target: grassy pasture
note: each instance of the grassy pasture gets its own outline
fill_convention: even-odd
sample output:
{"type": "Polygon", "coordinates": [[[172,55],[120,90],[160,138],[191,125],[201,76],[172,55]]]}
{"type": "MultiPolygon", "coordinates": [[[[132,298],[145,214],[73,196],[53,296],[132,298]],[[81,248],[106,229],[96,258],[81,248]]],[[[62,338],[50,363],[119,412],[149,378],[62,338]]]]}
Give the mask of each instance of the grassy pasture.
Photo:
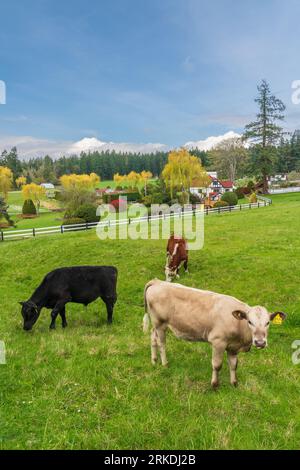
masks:
{"type": "Polygon", "coordinates": [[[0,339],[6,342],[7,365],[0,365],[0,449],[7,449],[83,449],[143,449],[295,449],[300,447],[300,367],[292,364],[292,342],[300,337],[300,302],[299,289],[300,267],[300,193],[273,197],[275,205],[257,210],[210,216],[205,219],[205,245],[203,250],[190,253],[190,275],[182,275],[180,282],[186,285],[231,294],[253,305],[262,304],[271,310],[280,309],[288,313],[288,320],[281,326],[270,325],[269,349],[240,355],[238,374],[240,384],[236,390],[230,386],[226,359],[221,374],[221,387],[216,393],[210,389],[211,349],[208,344],[192,344],[180,341],[169,334],[167,338],[169,368],[153,367],[150,362],[149,337],[143,335],[140,327],[143,315],[143,286],[152,277],[163,278],[166,241],[99,241],[94,232],[74,233],[0,244],[0,282],[1,304],[0,339]],[[119,270],[119,298],[115,311],[114,323],[110,328],[106,324],[105,305],[98,301],[86,308],[71,304],[67,306],[68,329],[62,330],[59,318],[56,331],[49,331],[50,315],[44,310],[32,333],[22,331],[19,301],[27,299],[45,274],[56,267],[83,264],[115,264],[119,270]]]}

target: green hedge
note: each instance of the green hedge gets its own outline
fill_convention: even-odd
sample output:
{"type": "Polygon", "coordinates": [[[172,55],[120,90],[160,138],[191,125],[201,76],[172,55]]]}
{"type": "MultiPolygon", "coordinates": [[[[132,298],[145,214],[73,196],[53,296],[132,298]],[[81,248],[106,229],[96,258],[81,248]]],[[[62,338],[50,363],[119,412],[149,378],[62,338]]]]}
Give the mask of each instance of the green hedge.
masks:
{"type": "Polygon", "coordinates": [[[72,218],[76,218],[83,219],[86,223],[98,222],[100,218],[96,215],[97,207],[91,204],[85,204],[80,206],[72,213],[72,218]]]}
{"type": "Polygon", "coordinates": [[[139,192],[125,192],[127,193],[116,194],[112,194],[108,193],[103,195],[103,202],[107,204],[108,204],[113,200],[115,200],[119,198],[127,197],[127,201],[129,202],[138,201],[141,199],[141,196],[139,192]]]}
{"type": "Polygon", "coordinates": [[[23,205],[22,212],[23,215],[36,215],[37,213],[37,211],[33,201],[30,199],[26,199],[28,200],[25,200],[23,205]]]}
{"type": "Polygon", "coordinates": [[[238,201],[238,197],[236,193],[234,192],[228,192],[230,191],[226,192],[222,195],[221,200],[224,201],[229,202],[227,203],[231,206],[233,206],[237,205],[238,201]]]}

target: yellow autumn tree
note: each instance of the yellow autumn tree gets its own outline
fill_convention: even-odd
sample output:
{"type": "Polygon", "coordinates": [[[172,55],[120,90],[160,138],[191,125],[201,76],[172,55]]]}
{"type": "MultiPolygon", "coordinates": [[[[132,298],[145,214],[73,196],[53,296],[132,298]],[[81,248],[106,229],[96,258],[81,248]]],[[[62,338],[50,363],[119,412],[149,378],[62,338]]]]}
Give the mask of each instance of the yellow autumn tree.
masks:
{"type": "Polygon", "coordinates": [[[141,175],[134,171],[131,171],[127,176],[126,178],[129,185],[133,188],[137,186],[141,179],[141,175]]]}
{"type": "Polygon", "coordinates": [[[12,171],[8,168],[3,166],[0,166],[0,192],[6,200],[8,192],[11,190],[13,181],[13,175],[12,171]]]}
{"type": "Polygon", "coordinates": [[[41,201],[45,196],[46,193],[44,188],[41,186],[34,183],[29,183],[31,184],[27,184],[22,187],[22,195],[24,200],[26,200],[30,199],[34,202],[37,209],[37,213],[39,214],[40,205],[41,201]]]}
{"type": "Polygon", "coordinates": [[[94,173],[89,174],[91,175],[86,174],[78,175],[79,174],[64,175],[60,178],[60,182],[63,188],[63,198],[67,204],[67,213],[72,214],[79,207],[84,204],[88,204],[93,202],[95,194],[94,190],[100,182],[100,177],[94,173]]]}
{"type": "Polygon", "coordinates": [[[125,176],[123,175],[118,174],[120,173],[116,173],[113,178],[115,183],[118,185],[122,185],[120,184],[125,181],[126,175],[125,176]]]}
{"type": "Polygon", "coordinates": [[[145,195],[147,195],[147,184],[149,179],[152,178],[153,175],[152,174],[150,171],[145,171],[145,170],[140,173],[141,180],[145,183],[144,184],[145,195]]]}
{"type": "Polygon", "coordinates": [[[6,196],[9,190],[11,189],[13,181],[13,174],[9,167],[0,166],[0,192],[4,195],[6,196]]]}
{"type": "Polygon", "coordinates": [[[85,189],[90,190],[96,188],[100,181],[100,177],[96,174],[94,173],[89,174],[91,175],[86,174],[82,174],[82,175],[75,174],[65,175],[61,176],[60,181],[63,188],[67,190],[74,189],[85,189]]]}
{"type": "Polygon", "coordinates": [[[210,180],[205,170],[202,166],[200,161],[197,157],[190,154],[187,150],[183,148],[179,150],[175,150],[169,153],[168,162],[164,168],[162,173],[162,177],[166,185],[170,190],[171,198],[173,198],[175,188],[177,188],[184,192],[189,192],[192,185],[193,180],[198,180],[201,186],[205,187],[209,185],[210,180]]]}
{"type": "Polygon", "coordinates": [[[24,176],[19,176],[21,177],[17,178],[15,182],[18,188],[20,188],[25,185],[26,185],[27,181],[26,177],[24,176]]]}

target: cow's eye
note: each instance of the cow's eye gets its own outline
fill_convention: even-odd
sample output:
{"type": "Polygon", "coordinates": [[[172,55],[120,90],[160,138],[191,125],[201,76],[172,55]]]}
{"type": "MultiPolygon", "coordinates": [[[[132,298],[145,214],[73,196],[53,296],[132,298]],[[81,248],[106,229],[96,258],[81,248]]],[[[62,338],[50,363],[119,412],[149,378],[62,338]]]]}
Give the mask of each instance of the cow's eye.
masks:
{"type": "Polygon", "coordinates": [[[266,324],[266,326],[269,326],[270,322],[269,320],[266,324]]]}
{"type": "Polygon", "coordinates": [[[250,320],[248,321],[249,325],[254,326],[252,322],[250,320]]]}

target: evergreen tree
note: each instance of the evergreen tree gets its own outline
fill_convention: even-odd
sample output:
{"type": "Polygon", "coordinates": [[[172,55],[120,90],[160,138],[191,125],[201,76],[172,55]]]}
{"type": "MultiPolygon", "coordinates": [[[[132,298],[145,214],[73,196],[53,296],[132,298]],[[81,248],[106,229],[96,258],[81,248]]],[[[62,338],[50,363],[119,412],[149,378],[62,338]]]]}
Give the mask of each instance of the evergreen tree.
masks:
{"type": "Polygon", "coordinates": [[[274,151],[274,147],[278,142],[282,134],[282,128],[276,123],[284,119],[283,113],[286,107],[281,100],[272,95],[270,88],[266,80],[262,80],[261,84],[257,87],[258,91],[258,96],[255,100],[259,107],[259,111],[256,117],[256,120],[248,124],[245,128],[244,138],[256,144],[256,149],[254,153],[256,169],[262,178],[264,192],[268,193],[268,177],[273,167],[276,156],[276,151],[274,151]]]}

